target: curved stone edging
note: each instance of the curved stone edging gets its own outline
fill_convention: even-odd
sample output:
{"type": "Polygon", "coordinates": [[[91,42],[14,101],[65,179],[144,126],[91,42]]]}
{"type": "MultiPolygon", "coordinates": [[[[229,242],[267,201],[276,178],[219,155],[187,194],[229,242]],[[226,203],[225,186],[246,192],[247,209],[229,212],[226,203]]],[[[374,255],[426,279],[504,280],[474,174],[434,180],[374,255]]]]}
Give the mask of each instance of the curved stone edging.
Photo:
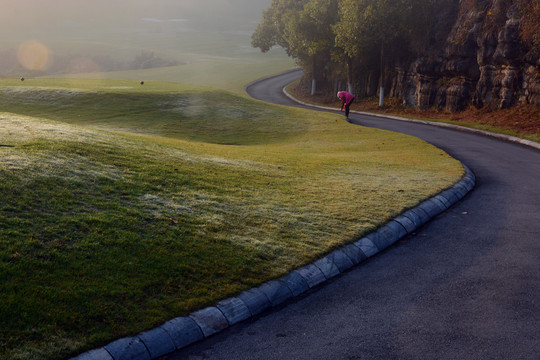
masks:
{"type": "MultiPolygon", "coordinates": [[[[351,110],[350,113],[364,115],[408,122],[441,127],[446,128],[488,136],[507,141],[517,143],[540,150],[540,143],[525,139],[520,138],[513,136],[490,132],[488,131],[440,122],[436,122],[424,120],[406,118],[397,116],[374,113],[351,110]]],[[[297,103],[306,106],[319,109],[333,111],[337,111],[337,108],[328,107],[310,104],[297,99],[289,93],[283,87],[283,92],[288,98],[297,103]]]]}
{"type": "Polygon", "coordinates": [[[102,347],[79,355],[71,360],[152,360],[184,348],[192,344],[209,337],[229,327],[294,298],[357,265],[380,252],[420,227],[439,214],[443,212],[459,201],[474,188],[477,179],[467,166],[463,165],[466,172],[459,182],[446,190],[398,216],[374,232],[325,256],[311,264],[302,267],[279,279],[269,281],[255,288],[245,291],[239,295],[219,302],[216,306],[211,306],[193,313],[186,317],[179,317],[166,322],[159,327],[139,334],[133,337],[122,338],[102,347]]]}

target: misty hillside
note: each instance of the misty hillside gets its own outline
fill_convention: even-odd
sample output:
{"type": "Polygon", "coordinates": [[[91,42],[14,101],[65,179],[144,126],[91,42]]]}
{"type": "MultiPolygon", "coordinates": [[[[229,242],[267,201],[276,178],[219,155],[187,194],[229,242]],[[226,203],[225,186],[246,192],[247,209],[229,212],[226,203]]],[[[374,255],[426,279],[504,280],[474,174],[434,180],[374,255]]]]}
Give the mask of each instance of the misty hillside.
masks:
{"type": "Polygon", "coordinates": [[[194,57],[207,55],[216,56],[237,56],[246,51],[255,52],[250,46],[250,36],[262,16],[262,11],[269,6],[272,0],[132,0],[128,1],[120,0],[52,0],[42,1],[20,0],[0,0],[0,30],[3,35],[0,41],[0,76],[13,76],[63,73],[122,70],[177,65],[192,61],[194,57]],[[20,53],[25,51],[33,54],[46,52],[44,63],[21,64],[20,53]],[[78,61],[76,66],[72,65],[73,61],[81,58],[86,61],[78,61]]]}

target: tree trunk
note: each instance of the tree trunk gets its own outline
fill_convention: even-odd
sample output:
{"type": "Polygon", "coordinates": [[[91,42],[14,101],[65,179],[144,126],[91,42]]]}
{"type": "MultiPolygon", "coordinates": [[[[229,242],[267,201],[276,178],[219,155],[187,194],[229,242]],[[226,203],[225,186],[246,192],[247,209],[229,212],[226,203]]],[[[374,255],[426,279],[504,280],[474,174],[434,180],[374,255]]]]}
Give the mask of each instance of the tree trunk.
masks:
{"type": "Polygon", "coordinates": [[[347,78],[348,92],[352,94],[354,93],[353,82],[353,69],[352,60],[349,56],[347,59],[347,78]]]}
{"type": "Polygon", "coordinates": [[[313,97],[316,93],[316,79],[315,75],[316,67],[316,60],[315,56],[313,56],[312,61],[312,85],[311,94],[313,97]]]}
{"type": "Polygon", "coordinates": [[[379,107],[383,107],[384,105],[384,42],[381,42],[381,51],[380,66],[380,70],[379,89],[380,87],[379,96],[379,107]]]}

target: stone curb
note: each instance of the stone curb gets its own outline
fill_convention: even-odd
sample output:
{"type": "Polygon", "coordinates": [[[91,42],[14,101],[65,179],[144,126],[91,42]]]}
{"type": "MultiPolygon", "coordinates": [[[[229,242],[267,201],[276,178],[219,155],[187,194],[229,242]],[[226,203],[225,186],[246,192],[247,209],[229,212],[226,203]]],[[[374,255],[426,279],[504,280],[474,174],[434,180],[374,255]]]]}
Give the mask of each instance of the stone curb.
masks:
{"type": "Polygon", "coordinates": [[[105,346],[105,350],[109,353],[112,358],[116,360],[151,360],[150,355],[145,345],[142,340],[136,337],[130,338],[123,338],[115,341],[105,346]]]}
{"type": "Polygon", "coordinates": [[[188,317],[181,317],[173,319],[167,322],[161,326],[171,338],[174,344],[176,349],[180,349],[198,341],[204,338],[202,331],[195,321],[188,317]]]}
{"type": "Polygon", "coordinates": [[[218,308],[214,307],[209,307],[192,313],[189,317],[193,319],[203,332],[204,337],[208,337],[217,333],[221,331],[229,326],[228,322],[225,316],[218,308]]]}
{"type": "Polygon", "coordinates": [[[271,306],[270,300],[258,289],[254,288],[243,292],[237,297],[244,302],[248,308],[252,316],[257,315],[267,309],[271,306]]]}
{"type": "MultiPolygon", "coordinates": [[[[478,134],[495,138],[502,140],[520,144],[540,150],[540,143],[525,139],[520,138],[513,136],[490,132],[488,131],[461,126],[452,124],[415,119],[406,118],[397,116],[374,113],[351,110],[350,113],[358,114],[395,120],[421,124],[447,128],[460,131],[478,134]]],[[[297,103],[306,106],[318,109],[335,112],[340,110],[338,108],[328,107],[317,105],[307,103],[297,99],[287,92],[285,88],[283,88],[283,92],[288,98],[297,103]]]]}
{"type": "Polygon", "coordinates": [[[75,358],[73,359],[82,360],[114,360],[111,356],[104,348],[99,348],[101,349],[92,350],[88,352],[82,354],[75,358]]]}
{"type": "Polygon", "coordinates": [[[225,316],[230,326],[240,322],[247,319],[251,317],[251,313],[246,304],[241,300],[237,298],[231,298],[222,301],[218,303],[217,307],[225,316]]]}
{"type": "Polygon", "coordinates": [[[406,211],[377,230],[351,244],[346,245],[311,264],[302,267],[279,279],[269,281],[256,288],[245,291],[239,295],[219,302],[215,307],[212,306],[195,312],[186,317],[179,317],[169,321],[157,328],[132,337],[119,339],[101,348],[84,353],[71,360],[152,360],[188,346],[203,339],[211,336],[235,324],[255,316],[268,309],[284,303],[292,299],[361,263],[390,246],[405,236],[413,232],[463,198],[475,185],[475,177],[469,168],[464,165],[466,173],[458,183],[414,208],[406,211]]]}

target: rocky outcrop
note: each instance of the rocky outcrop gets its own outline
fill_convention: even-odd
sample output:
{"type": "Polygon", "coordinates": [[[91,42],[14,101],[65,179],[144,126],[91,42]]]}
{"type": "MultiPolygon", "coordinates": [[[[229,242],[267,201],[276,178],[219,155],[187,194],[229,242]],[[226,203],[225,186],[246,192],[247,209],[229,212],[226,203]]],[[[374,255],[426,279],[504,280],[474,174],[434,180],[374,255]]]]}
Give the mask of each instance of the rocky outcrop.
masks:
{"type": "Polygon", "coordinates": [[[475,6],[461,11],[444,47],[414,60],[397,68],[392,83],[390,95],[402,98],[405,105],[424,109],[434,107],[453,112],[462,110],[472,104],[477,107],[507,108],[517,104],[533,104],[540,105],[540,52],[537,48],[529,47],[522,42],[520,35],[520,13],[514,1],[502,0],[477,0],[475,6]]]}

